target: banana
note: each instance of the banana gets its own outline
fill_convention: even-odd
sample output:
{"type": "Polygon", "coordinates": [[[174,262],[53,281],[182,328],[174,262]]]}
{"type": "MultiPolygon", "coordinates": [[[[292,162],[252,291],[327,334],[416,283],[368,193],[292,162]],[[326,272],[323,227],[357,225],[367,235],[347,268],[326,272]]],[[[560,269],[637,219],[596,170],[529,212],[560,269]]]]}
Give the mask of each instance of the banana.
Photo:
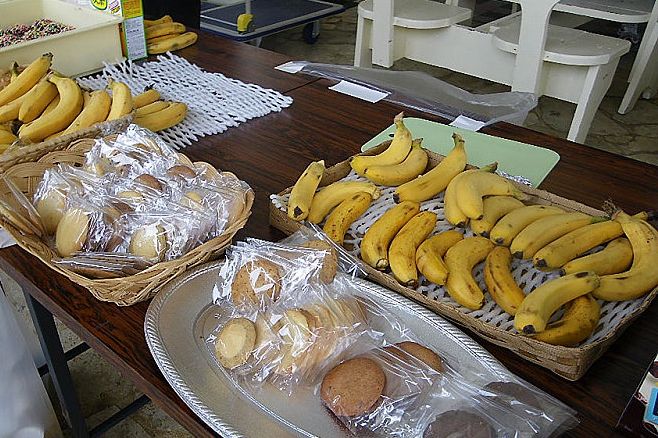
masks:
{"type": "Polygon", "coordinates": [[[452,224],[460,227],[465,226],[468,221],[468,217],[462,212],[458,204],[459,201],[457,196],[456,189],[460,180],[475,172],[494,172],[497,167],[497,163],[492,163],[479,169],[472,169],[464,171],[455,176],[449,183],[446,189],[444,197],[444,215],[446,220],[452,224]]]}
{"type": "Polygon", "coordinates": [[[17,137],[12,132],[4,130],[0,130],[0,144],[10,144],[17,140],[17,137]]]}
{"type": "Polygon", "coordinates": [[[24,102],[30,93],[28,92],[27,94],[23,95],[12,101],[0,107],[0,123],[8,122],[17,119],[23,102],[24,102]]]}
{"type": "Polygon", "coordinates": [[[193,32],[186,32],[166,39],[155,41],[153,40],[147,43],[147,52],[150,54],[159,54],[171,51],[180,50],[193,44],[198,40],[198,35],[193,32]]]}
{"type": "Polygon", "coordinates": [[[288,216],[294,220],[299,221],[305,220],[308,215],[311,203],[317,188],[324,174],[325,170],[324,160],[310,163],[298,179],[292,189],[291,192],[287,210],[288,216]]]}
{"type": "Polygon", "coordinates": [[[512,257],[508,247],[497,246],[487,255],[484,268],[484,278],[487,289],[494,301],[506,312],[510,315],[514,316],[524,299],[525,295],[522,289],[518,286],[511,273],[511,261],[512,257]]]}
{"type": "Polygon", "coordinates": [[[465,148],[465,143],[462,137],[455,133],[453,133],[454,146],[450,153],[435,167],[423,175],[417,178],[403,184],[396,189],[393,195],[395,202],[410,201],[421,202],[432,198],[446,189],[451,180],[457,175],[464,170],[467,160],[465,148]]]}
{"type": "Polygon", "coordinates": [[[458,231],[454,230],[448,230],[426,239],[418,248],[416,252],[416,264],[420,272],[431,282],[440,285],[445,285],[449,273],[443,258],[447,250],[463,238],[462,234],[458,231]]]}
{"type": "Polygon", "coordinates": [[[484,213],[483,204],[483,197],[489,195],[501,195],[512,196],[519,199],[524,199],[525,195],[521,190],[517,188],[513,182],[503,177],[493,173],[483,172],[474,172],[468,174],[459,180],[455,188],[455,192],[459,208],[469,219],[481,219],[484,213]]]}
{"type": "Polygon", "coordinates": [[[493,196],[483,199],[483,217],[480,219],[474,219],[470,221],[470,226],[474,233],[478,234],[484,237],[489,237],[489,233],[499,219],[511,211],[522,207],[525,205],[516,198],[508,196],[493,196]]]}
{"type": "Polygon", "coordinates": [[[159,43],[163,41],[171,39],[173,37],[180,35],[180,33],[171,33],[173,34],[163,35],[165,36],[156,37],[149,39],[146,40],[147,46],[152,44],[159,43]]]}
{"type": "Polygon", "coordinates": [[[81,111],[83,103],[83,99],[81,89],[73,79],[51,75],[48,80],[54,83],[57,87],[60,98],[58,105],[54,110],[46,115],[43,115],[29,124],[23,125],[19,131],[19,138],[35,142],[41,141],[47,137],[68,127],[81,111]]]}
{"type": "Polygon", "coordinates": [[[307,218],[310,223],[320,224],[333,208],[349,197],[359,192],[369,192],[374,201],[380,197],[380,190],[372,183],[360,181],[338,181],[320,189],[313,197],[307,218]]]}
{"type": "Polygon", "coordinates": [[[112,93],[112,101],[110,111],[106,120],[111,121],[119,118],[129,113],[133,110],[133,100],[130,88],[124,83],[110,80],[109,86],[110,86],[112,93]]]}
{"type": "Polygon", "coordinates": [[[513,240],[510,246],[510,250],[515,257],[526,259],[532,259],[539,250],[548,244],[570,232],[588,225],[605,220],[605,218],[599,217],[594,217],[583,213],[573,212],[547,216],[539,219],[533,222],[523,229],[513,240]]]}
{"type": "Polygon", "coordinates": [[[502,217],[490,231],[490,239],[498,245],[509,246],[514,238],[527,226],[531,223],[543,217],[557,214],[566,213],[561,208],[545,205],[530,205],[514,210],[502,217]]]}
{"type": "Polygon", "coordinates": [[[416,252],[418,247],[429,235],[433,230],[436,224],[437,216],[434,212],[422,211],[412,218],[404,225],[393,239],[390,246],[388,255],[390,267],[394,276],[402,285],[413,288],[418,287],[418,272],[416,264],[416,252]]]}
{"type": "Polygon", "coordinates": [[[555,322],[548,324],[545,330],[534,336],[534,339],[555,345],[570,346],[574,346],[587,339],[594,331],[598,324],[600,317],[600,307],[597,301],[590,294],[586,294],[577,298],[566,304],[566,308],[563,317],[555,322]]]}
{"type": "Polygon", "coordinates": [[[25,95],[26,97],[23,101],[19,110],[18,120],[24,123],[28,123],[39,117],[50,103],[58,94],[57,87],[49,81],[44,80],[38,83],[25,95]]]}
{"type": "Polygon", "coordinates": [[[41,116],[45,116],[46,115],[55,109],[59,103],[60,99],[59,93],[50,103],[44,110],[41,115],[41,116]]]}
{"type": "Polygon", "coordinates": [[[621,211],[612,216],[614,220],[620,223],[625,235],[631,243],[633,254],[633,260],[630,270],[619,273],[602,276],[600,285],[593,293],[594,297],[608,301],[620,301],[633,299],[641,297],[658,285],[658,231],[644,220],[632,217],[621,211]]]}
{"type": "Polygon", "coordinates": [[[47,53],[36,59],[29,65],[12,81],[4,88],[0,92],[0,106],[8,103],[25,94],[33,88],[48,71],[51,65],[53,54],[47,53]]]}
{"type": "Polygon", "coordinates": [[[141,108],[149,104],[151,104],[159,100],[161,96],[159,92],[151,86],[146,87],[144,91],[133,98],[133,107],[136,109],[141,108]]]}
{"type": "Polygon", "coordinates": [[[145,35],[147,40],[158,37],[171,34],[180,34],[186,31],[184,24],[173,22],[165,22],[151,26],[148,26],[145,30],[145,35]]]}
{"type": "Polygon", "coordinates": [[[367,167],[399,164],[407,157],[411,149],[412,141],[412,136],[410,132],[404,124],[403,119],[404,114],[401,113],[395,116],[394,121],[396,129],[394,136],[388,148],[384,151],[377,155],[371,156],[360,155],[352,158],[350,165],[359,175],[363,175],[367,167]]]}
{"type": "Polygon", "coordinates": [[[18,76],[20,74],[18,70],[19,68],[19,66],[17,62],[13,62],[10,68],[10,77],[9,81],[10,83],[14,81],[18,76]]]}
{"type": "Polygon", "coordinates": [[[88,105],[91,98],[91,94],[90,91],[82,89],[83,97],[83,109],[88,105]]]}
{"type": "Polygon", "coordinates": [[[484,294],[473,277],[472,271],[475,265],[484,260],[490,251],[494,248],[494,244],[486,238],[476,236],[463,239],[450,248],[445,255],[444,260],[448,269],[448,276],[446,284],[446,289],[451,298],[459,304],[469,309],[474,310],[480,309],[483,305],[485,300],[484,294]]]}
{"type": "Polygon", "coordinates": [[[401,203],[389,209],[379,218],[374,223],[366,232],[361,242],[360,249],[362,260],[372,267],[381,270],[386,270],[389,266],[388,250],[390,243],[403,226],[419,213],[420,209],[420,203],[410,201],[401,203]]]}
{"type": "Polygon", "coordinates": [[[364,176],[376,184],[388,186],[398,186],[412,180],[417,177],[426,169],[428,161],[428,155],[421,145],[423,138],[412,140],[412,148],[409,154],[401,163],[394,165],[372,166],[365,169],[364,176]]]}
{"type": "Polygon", "coordinates": [[[323,228],[323,230],[332,240],[341,245],[343,244],[345,234],[353,222],[366,212],[373,199],[369,192],[360,192],[356,194],[340,203],[330,214],[323,228]]]}
{"type": "Polygon", "coordinates": [[[142,117],[162,110],[167,108],[171,103],[166,101],[158,101],[151,103],[138,108],[135,111],[135,117],[142,117]]]}
{"type": "Polygon", "coordinates": [[[629,269],[633,259],[633,251],[630,242],[623,236],[612,241],[602,250],[593,254],[578,258],[567,263],[562,267],[561,271],[562,275],[583,271],[592,271],[601,276],[611,274],[619,273],[629,269]]]}
{"type": "Polygon", "coordinates": [[[186,104],[181,102],[170,102],[166,108],[159,111],[142,116],[135,117],[134,122],[135,123],[154,132],[158,132],[172,127],[182,122],[186,117],[188,109],[186,104]]]}
{"type": "Polygon", "coordinates": [[[547,282],[538,287],[525,297],[514,318],[514,326],[519,333],[530,335],[544,331],[548,321],[553,313],[566,303],[591,292],[599,286],[600,280],[598,275],[592,272],[585,271],[558,278],[547,282]]]}
{"type": "Polygon", "coordinates": [[[91,126],[102,121],[106,120],[108,114],[110,110],[111,102],[111,96],[104,90],[97,90],[92,92],[88,103],[68,127],[60,134],[62,135],[77,131],[91,126]]]}
{"type": "Polygon", "coordinates": [[[158,19],[154,20],[150,20],[144,19],[144,25],[145,27],[149,27],[161,24],[174,22],[171,16],[169,15],[164,15],[164,16],[158,19]]]}

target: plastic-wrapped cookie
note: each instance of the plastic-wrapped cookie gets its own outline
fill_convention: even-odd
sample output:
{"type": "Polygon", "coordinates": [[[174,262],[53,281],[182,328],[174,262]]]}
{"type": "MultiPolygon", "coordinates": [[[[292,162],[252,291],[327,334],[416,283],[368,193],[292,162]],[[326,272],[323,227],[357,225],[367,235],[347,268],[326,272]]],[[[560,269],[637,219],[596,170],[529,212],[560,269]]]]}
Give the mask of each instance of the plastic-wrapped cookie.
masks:
{"type": "Polygon", "coordinates": [[[278,265],[266,259],[259,258],[245,263],[237,272],[231,286],[231,299],[234,304],[238,305],[247,303],[258,305],[261,301],[262,297],[266,296],[273,301],[277,300],[279,296],[281,288],[281,273],[278,265]]]}
{"type": "Polygon", "coordinates": [[[249,320],[245,318],[234,318],[227,322],[221,330],[217,337],[215,344],[215,348],[216,356],[221,365],[229,369],[235,368],[247,362],[254,348],[256,340],[256,330],[254,324],[249,320]]]}
{"type": "Polygon", "coordinates": [[[168,169],[166,173],[167,177],[184,182],[188,180],[194,179],[197,175],[196,171],[191,167],[184,165],[179,164],[173,166],[168,169]]]}
{"type": "Polygon", "coordinates": [[[327,251],[327,253],[324,258],[322,267],[320,273],[320,280],[326,284],[331,283],[336,276],[338,260],[335,248],[329,243],[318,238],[317,240],[311,240],[301,245],[306,248],[327,251]]]}
{"type": "Polygon", "coordinates": [[[66,194],[56,188],[48,191],[45,195],[38,200],[36,204],[36,209],[40,216],[45,229],[46,233],[50,235],[54,234],[60,221],[64,215],[66,208],[66,194]]]}
{"type": "Polygon", "coordinates": [[[471,438],[492,438],[496,437],[496,431],[486,419],[476,414],[462,410],[451,410],[440,414],[425,430],[423,434],[423,438],[444,438],[448,437],[471,438]]]}
{"type": "Polygon", "coordinates": [[[393,346],[385,347],[385,350],[394,355],[404,362],[409,363],[410,359],[410,355],[421,361],[433,369],[438,372],[444,371],[443,363],[439,355],[430,349],[414,342],[408,341],[398,343],[393,346]]]}
{"type": "Polygon", "coordinates": [[[533,392],[521,385],[513,382],[490,382],[483,388],[486,390],[490,390],[496,393],[500,394],[500,396],[496,396],[494,400],[501,403],[510,404],[515,400],[526,405],[537,409],[541,409],[541,404],[533,392]]]}
{"type": "Polygon", "coordinates": [[[358,416],[371,411],[380,399],[386,383],[386,377],[382,367],[370,358],[358,357],[343,362],[329,371],[323,379],[320,390],[321,399],[335,415],[353,417],[358,416]]]}
{"type": "Polygon", "coordinates": [[[59,222],[56,231],[55,242],[57,250],[60,256],[65,257],[71,256],[72,254],[81,250],[87,240],[90,224],[90,217],[88,213],[78,208],[73,208],[66,211],[59,222]]]}
{"type": "Polygon", "coordinates": [[[167,239],[166,230],[160,224],[151,224],[139,228],[134,231],[131,237],[129,245],[129,252],[134,255],[141,256],[147,259],[159,261],[163,259],[167,248],[167,239]]]}

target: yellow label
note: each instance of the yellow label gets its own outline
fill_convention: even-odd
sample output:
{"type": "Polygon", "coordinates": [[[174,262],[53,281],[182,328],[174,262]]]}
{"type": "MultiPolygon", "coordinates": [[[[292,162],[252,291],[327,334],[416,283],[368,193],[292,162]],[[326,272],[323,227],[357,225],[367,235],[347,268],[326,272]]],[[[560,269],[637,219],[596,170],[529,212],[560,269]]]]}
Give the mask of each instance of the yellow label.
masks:
{"type": "Polygon", "coordinates": [[[122,0],[123,18],[133,18],[138,17],[143,15],[142,4],[141,0],[122,0]]]}
{"type": "Polygon", "coordinates": [[[102,10],[106,10],[108,5],[107,0],[91,0],[91,4],[97,9],[102,10]]]}

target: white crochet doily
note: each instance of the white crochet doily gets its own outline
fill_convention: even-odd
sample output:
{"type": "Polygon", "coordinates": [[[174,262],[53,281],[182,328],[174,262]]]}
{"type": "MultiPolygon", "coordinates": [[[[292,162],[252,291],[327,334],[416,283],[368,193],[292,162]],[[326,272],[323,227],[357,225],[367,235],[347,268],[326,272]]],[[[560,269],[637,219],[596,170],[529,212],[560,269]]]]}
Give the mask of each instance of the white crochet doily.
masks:
{"type": "Polygon", "coordinates": [[[159,133],[171,146],[180,149],[189,145],[200,137],[220,133],[245,121],[279,111],[291,105],[293,99],[276,91],[230,78],[218,73],[207,72],[181,57],[169,53],[157,57],[157,61],[136,64],[128,60],[118,64],[106,64],[102,72],[94,76],[77,79],[81,86],[91,89],[101,89],[107,86],[109,78],[126,83],[134,95],[142,92],[146,86],[152,85],[161,93],[162,99],[184,102],[188,107],[188,114],[183,122],[159,133]]]}
{"type": "MultiPolygon", "coordinates": [[[[416,291],[430,298],[455,308],[463,313],[484,321],[506,331],[516,332],[513,326],[513,317],[502,310],[486,291],[483,275],[484,262],[475,267],[474,276],[485,294],[486,302],[482,308],[474,311],[459,305],[451,299],[444,287],[429,282],[421,275],[420,284],[416,291]]],[[[351,225],[345,237],[345,245],[354,249],[347,251],[360,259],[360,243],[364,234],[380,216],[394,204],[393,197],[395,187],[378,186],[381,192],[381,197],[374,201],[367,211],[351,225]]],[[[635,300],[615,302],[598,301],[601,306],[601,317],[594,334],[580,345],[592,344],[614,330],[624,316],[641,306],[644,297],[635,300]]],[[[559,277],[558,271],[547,272],[536,269],[530,260],[521,260],[514,258],[512,262],[512,273],[516,281],[526,294],[547,281],[559,277]]],[[[456,228],[445,220],[443,209],[443,192],[437,198],[421,203],[421,210],[431,211],[437,214],[437,224],[432,234],[456,228]]],[[[273,194],[270,199],[279,210],[286,211],[289,195],[281,196],[273,194]]],[[[343,180],[367,180],[352,171],[343,180]]],[[[475,235],[470,228],[460,229],[466,238],[475,235]]],[[[563,315],[561,310],[552,317],[551,322],[558,319],[563,315]]]]}

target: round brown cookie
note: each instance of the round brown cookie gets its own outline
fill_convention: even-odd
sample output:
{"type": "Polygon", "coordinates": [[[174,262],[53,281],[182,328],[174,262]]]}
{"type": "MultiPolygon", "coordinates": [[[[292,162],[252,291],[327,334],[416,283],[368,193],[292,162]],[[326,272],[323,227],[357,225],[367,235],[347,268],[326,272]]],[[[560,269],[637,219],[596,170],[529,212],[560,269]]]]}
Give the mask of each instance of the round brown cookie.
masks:
{"type": "Polygon", "coordinates": [[[234,304],[251,303],[257,305],[260,301],[261,296],[267,294],[274,302],[278,299],[281,287],[281,276],[279,266],[274,263],[264,259],[257,259],[246,263],[241,267],[236,274],[231,287],[231,298],[234,304]]]}
{"type": "Polygon", "coordinates": [[[362,357],[358,357],[346,361],[331,369],[325,376],[321,385],[320,393],[322,401],[338,416],[345,416],[354,417],[370,411],[380,398],[386,382],[386,378],[383,370],[374,360],[362,357]]]}
{"type": "Polygon", "coordinates": [[[323,260],[323,265],[320,272],[320,279],[323,283],[327,284],[333,281],[337,271],[337,256],[335,248],[328,242],[319,239],[317,240],[311,240],[301,245],[306,248],[328,251],[323,260]]]}
{"type": "Polygon", "coordinates": [[[438,372],[444,371],[444,367],[440,356],[428,348],[414,342],[408,341],[398,343],[393,346],[385,347],[385,350],[395,355],[404,362],[409,362],[409,355],[410,355],[423,362],[434,370],[438,372]]]}
{"type": "MultiPolygon", "coordinates": [[[[521,385],[513,382],[491,382],[484,387],[484,388],[500,394],[506,395],[513,399],[518,401],[526,405],[537,409],[541,409],[541,405],[538,399],[532,392],[521,385]]],[[[502,401],[504,400],[498,400],[505,397],[496,397],[495,400],[502,401]]],[[[509,401],[505,401],[505,403],[509,403],[509,401]]]]}
{"type": "Polygon", "coordinates": [[[440,414],[425,430],[422,438],[492,438],[496,436],[496,432],[492,426],[483,418],[476,414],[461,410],[452,410],[440,414]]]}

